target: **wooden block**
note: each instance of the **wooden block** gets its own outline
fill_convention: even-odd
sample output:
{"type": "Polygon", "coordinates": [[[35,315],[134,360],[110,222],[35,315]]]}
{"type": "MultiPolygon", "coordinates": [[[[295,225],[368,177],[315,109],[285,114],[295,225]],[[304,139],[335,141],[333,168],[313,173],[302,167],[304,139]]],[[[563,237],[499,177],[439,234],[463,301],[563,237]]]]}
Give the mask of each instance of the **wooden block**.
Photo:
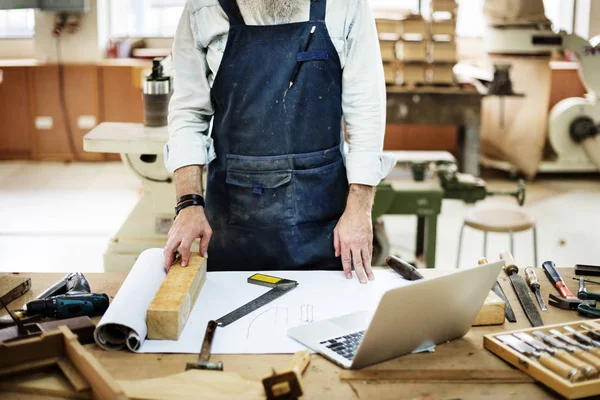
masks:
{"type": "Polygon", "coordinates": [[[427,46],[425,41],[419,40],[418,41],[412,40],[403,40],[398,42],[397,49],[397,55],[400,60],[405,61],[418,61],[425,62],[427,54],[427,46]]]}
{"type": "Polygon", "coordinates": [[[411,34],[420,35],[425,36],[427,32],[427,24],[425,20],[421,18],[410,18],[402,21],[402,35],[411,34]]]}
{"type": "Polygon", "coordinates": [[[504,324],[505,316],[505,311],[506,303],[493,292],[491,290],[488,295],[473,324],[473,326],[500,325],[504,324]]]}
{"type": "Polygon", "coordinates": [[[434,13],[439,12],[443,12],[456,13],[458,8],[458,4],[453,0],[431,0],[430,4],[431,12],[434,13]]]}
{"type": "Polygon", "coordinates": [[[429,54],[431,62],[449,62],[453,63],[457,61],[456,47],[456,43],[453,41],[429,41],[429,54]]]}
{"type": "Polygon", "coordinates": [[[398,77],[397,70],[398,72],[397,66],[395,62],[387,62],[383,64],[384,70],[385,80],[386,84],[390,84],[393,85],[397,84],[397,75],[398,77]]]}
{"type": "Polygon", "coordinates": [[[191,254],[188,267],[182,267],[180,263],[173,265],[155,296],[147,311],[146,319],[149,339],[170,340],[178,340],[181,333],[186,323],[192,308],[206,279],[206,261],[198,254],[191,254]]]}
{"type": "Polygon", "coordinates": [[[454,84],[454,78],[453,69],[454,63],[434,63],[430,65],[430,77],[429,81],[433,83],[450,84],[454,84]]]}
{"type": "Polygon", "coordinates": [[[435,20],[430,22],[430,32],[431,36],[438,35],[447,35],[454,36],[455,34],[456,21],[453,19],[449,19],[447,20],[435,20]]]}
{"type": "Polygon", "coordinates": [[[402,83],[406,85],[411,85],[417,83],[421,83],[425,82],[426,78],[426,63],[405,63],[402,67],[402,83]]]}
{"type": "Polygon", "coordinates": [[[381,52],[382,60],[384,62],[391,62],[397,60],[397,54],[396,52],[397,40],[379,40],[381,52]]]}
{"type": "Polygon", "coordinates": [[[387,19],[376,19],[376,27],[378,34],[382,35],[391,34],[398,35],[402,34],[402,24],[399,20],[387,19]]]}

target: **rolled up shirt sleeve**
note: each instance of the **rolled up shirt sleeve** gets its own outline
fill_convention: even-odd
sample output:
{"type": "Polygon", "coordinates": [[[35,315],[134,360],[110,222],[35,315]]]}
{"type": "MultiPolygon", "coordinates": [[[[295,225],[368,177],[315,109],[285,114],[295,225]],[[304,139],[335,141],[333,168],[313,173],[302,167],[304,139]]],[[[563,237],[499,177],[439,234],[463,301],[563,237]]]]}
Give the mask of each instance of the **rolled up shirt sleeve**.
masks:
{"type": "Polygon", "coordinates": [[[342,104],[348,143],[348,152],[346,158],[347,176],[350,184],[360,184],[375,186],[387,176],[396,163],[395,157],[389,153],[383,153],[383,144],[386,122],[386,95],[384,74],[377,32],[369,1],[365,0],[357,0],[355,9],[348,11],[352,14],[346,44],[347,56],[342,79],[342,104]]]}
{"type": "Polygon", "coordinates": [[[170,173],[178,169],[190,165],[206,165],[216,158],[212,140],[209,135],[210,122],[214,112],[210,96],[210,87],[208,77],[208,65],[206,59],[206,49],[197,47],[195,38],[198,34],[198,28],[186,4],[177,29],[173,46],[174,80],[174,91],[169,104],[168,126],[169,138],[164,148],[165,164],[170,173]]]}

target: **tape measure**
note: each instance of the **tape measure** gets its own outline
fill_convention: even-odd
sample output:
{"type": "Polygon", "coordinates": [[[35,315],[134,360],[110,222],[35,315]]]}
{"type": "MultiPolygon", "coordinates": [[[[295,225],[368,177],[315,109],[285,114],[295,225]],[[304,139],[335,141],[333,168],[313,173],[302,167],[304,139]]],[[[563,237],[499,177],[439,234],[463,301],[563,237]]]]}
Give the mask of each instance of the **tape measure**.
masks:
{"type": "Polygon", "coordinates": [[[222,317],[216,320],[218,327],[224,327],[232,323],[263,306],[280,297],[298,286],[298,282],[286,279],[263,274],[255,274],[248,278],[248,283],[259,285],[272,288],[271,290],[222,317]]]}

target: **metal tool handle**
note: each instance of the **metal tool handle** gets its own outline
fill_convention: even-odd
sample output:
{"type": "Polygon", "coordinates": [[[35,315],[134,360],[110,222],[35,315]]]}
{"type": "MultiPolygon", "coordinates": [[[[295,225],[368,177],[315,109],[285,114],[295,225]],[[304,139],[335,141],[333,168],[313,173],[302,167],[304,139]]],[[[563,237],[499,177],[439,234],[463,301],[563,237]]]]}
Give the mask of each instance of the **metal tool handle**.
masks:
{"type": "Polygon", "coordinates": [[[201,351],[199,355],[199,361],[203,361],[208,362],[210,358],[211,349],[212,343],[213,338],[217,328],[217,322],[213,320],[210,320],[207,325],[204,339],[202,344],[201,351]]]}
{"type": "Polygon", "coordinates": [[[584,380],[583,374],[578,370],[551,356],[547,354],[542,353],[538,359],[539,363],[557,374],[563,378],[568,380],[571,382],[579,382],[584,380]]]}
{"type": "Polygon", "coordinates": [[[599,376],[598,370],[593,366],[574,356],[563,350],[558,350],[553,356],[567,364],[572,366],[583,372],[584,376],[589,379],[590,378],[595,378],[599,376]]]}
{"type": "Polygon", "coordinates": [[[505,250],[500,253],[500,259],[505,261],[504,270],[507,275],[510,276],[513,274],[518,274],[519,270],[513,257],[511,253],[510,252],[505,250]]]}
{"type": "Polygon", "coordinates": [[[536,274],[533,268],[529,267],[525,269],[526,280],[531,289],[535,291],[535,290],[540,288],[540,284],[536,274]]]}

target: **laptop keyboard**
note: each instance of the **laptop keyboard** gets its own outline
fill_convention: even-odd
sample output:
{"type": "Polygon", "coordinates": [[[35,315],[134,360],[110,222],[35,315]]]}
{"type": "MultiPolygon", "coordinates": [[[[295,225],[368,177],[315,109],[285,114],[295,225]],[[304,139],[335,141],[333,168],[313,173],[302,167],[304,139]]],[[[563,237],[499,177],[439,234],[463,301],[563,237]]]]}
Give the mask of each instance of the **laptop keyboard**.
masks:
{"type": "Polygon", "coordinates": [[[331,350],[335,352],[341,356],[349,360],[353,359],[355,355],[359,345],[362,340],[365,331],[358,332],[327,340],[320,342],[320,344],[324,345],[331,350]]]}

